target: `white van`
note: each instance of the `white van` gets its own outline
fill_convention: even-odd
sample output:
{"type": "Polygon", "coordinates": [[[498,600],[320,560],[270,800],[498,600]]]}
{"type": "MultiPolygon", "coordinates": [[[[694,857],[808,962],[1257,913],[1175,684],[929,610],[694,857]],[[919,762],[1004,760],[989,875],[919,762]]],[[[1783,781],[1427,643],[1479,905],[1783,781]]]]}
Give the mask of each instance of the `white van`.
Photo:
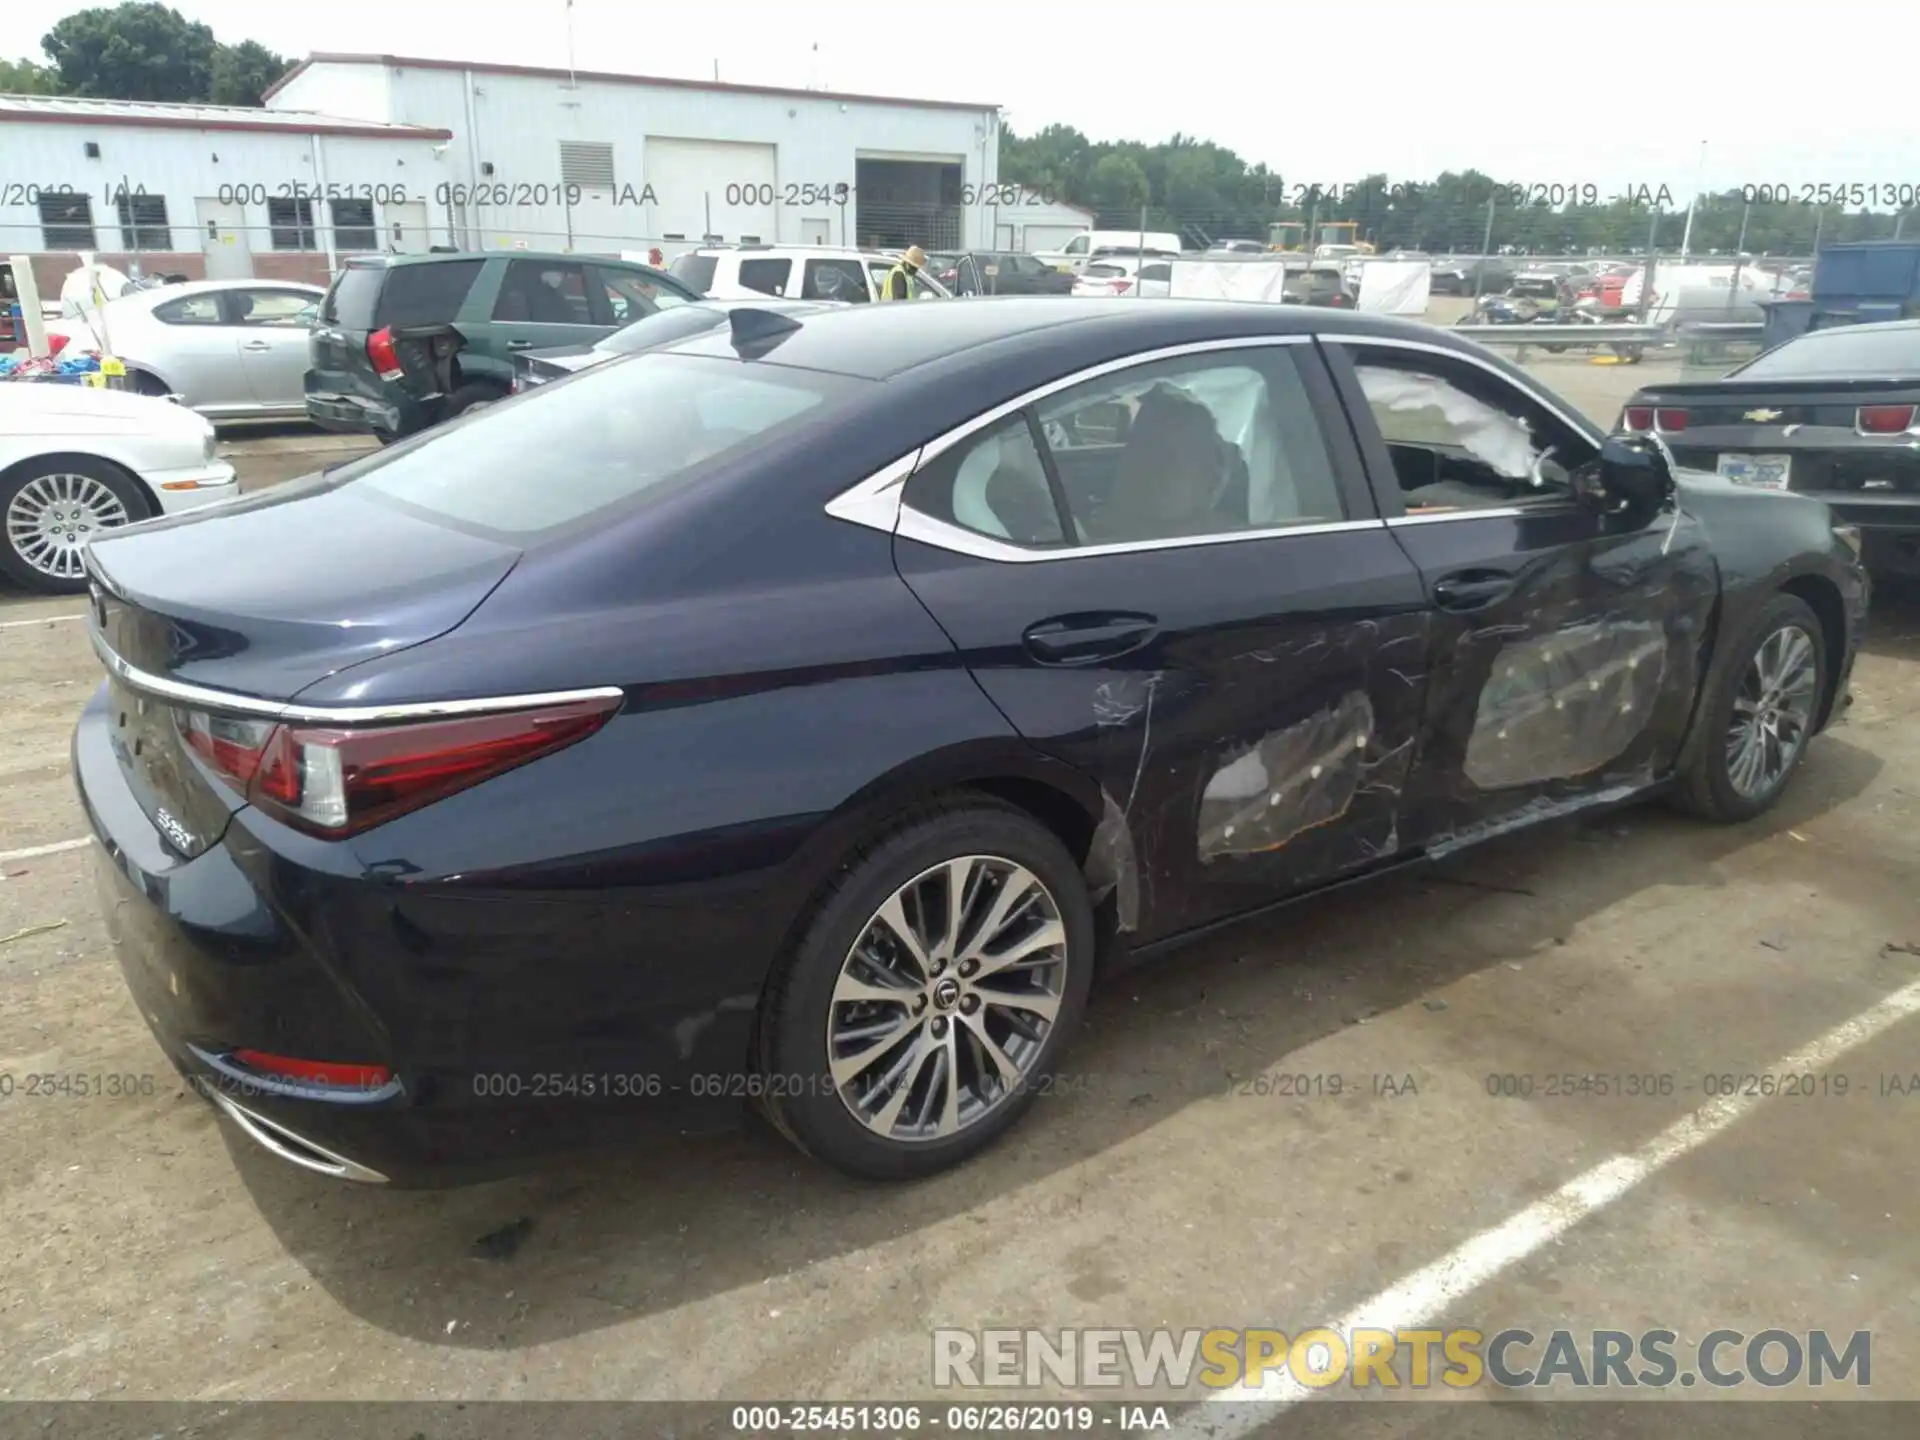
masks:
{"type": "Polygon", "coordinates": [[[1179,236],[1173,233],[1132,230],[1089,230],[1075,236],[1061,250],[1037,252],[1036,258],[1057,269],[1077,274],[1083,271],[1089,260],[1103,251],[1113,251],[1137,253],[1142,251],[1175,256],[1185,249],[1179,236]]]}

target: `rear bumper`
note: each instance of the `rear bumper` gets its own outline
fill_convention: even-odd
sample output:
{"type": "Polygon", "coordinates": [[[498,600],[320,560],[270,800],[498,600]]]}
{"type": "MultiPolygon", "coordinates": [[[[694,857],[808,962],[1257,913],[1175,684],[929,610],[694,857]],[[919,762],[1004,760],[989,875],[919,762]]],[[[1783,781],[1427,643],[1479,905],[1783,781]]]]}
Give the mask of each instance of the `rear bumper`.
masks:
{"type": "Polygon", "coordinates": [[[110,946],[137,1008],[173,1067],[249,1139],[287,1163],[333,1178],[411,1187],[459,1184],[521,1170],[548,1158],[659,1133],[717,1128],[738,1120],[740,1087],[688,1086],[680,1058],[649,1043],[642,1023],[614,1060],[582,1061],[576,1017],[540,1014],[538,998],[492,996],[493,1007],[513,1007],[521,1022],[498,1033],[574,1031],[541,1045],[472,1041],[486,1026],[490,975],[460,973],[460,958],[405,918],[382,887],[336,846],[313,842],[331,864],[279,844],[242,809],[215,845],[191,860],[179,858],[140,808],[108,740],[109,711],[97,695],[84,712],[71,744],[76,785],[93,834],[94,879],[110,946]],[[243,1046],[295,1058],[384,1067],[392,1076],[376,1088],[315,1085],[250,1070],[234,1057],[243,1046]]]}
{"type": "Polygon", "coordinates": [[[412,400],[383,401],[334,391],[308,391],[305,396],[305,408],[309,420],[318,427],[336,433],[369,433],[395,437],[410,435],[432,423],[434,410],[427,404],[412,400]]]}

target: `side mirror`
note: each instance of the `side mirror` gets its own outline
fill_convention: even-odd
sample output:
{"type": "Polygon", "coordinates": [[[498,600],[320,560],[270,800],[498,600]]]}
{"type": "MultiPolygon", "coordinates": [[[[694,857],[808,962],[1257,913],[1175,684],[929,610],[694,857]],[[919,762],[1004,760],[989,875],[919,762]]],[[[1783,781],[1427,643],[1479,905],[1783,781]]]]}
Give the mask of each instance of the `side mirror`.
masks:
{"type": "Polygon", "coordinates": [[[1673,457],[1663,442],[1653,435],[1609,436],[1603,443],[1598,466],[1597,491],[1585,497],[1606,513],[1654,514],[1664,507],[1674,491],[1673,457]]]}

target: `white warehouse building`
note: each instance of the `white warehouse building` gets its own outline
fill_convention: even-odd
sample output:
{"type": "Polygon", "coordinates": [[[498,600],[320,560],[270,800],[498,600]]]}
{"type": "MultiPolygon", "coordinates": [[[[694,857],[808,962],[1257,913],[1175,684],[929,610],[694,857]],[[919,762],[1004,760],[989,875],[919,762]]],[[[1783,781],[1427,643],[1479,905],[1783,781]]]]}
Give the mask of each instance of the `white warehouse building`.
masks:
{"type": "Polygon", "coordinates": [[[928,249],[991,248],[1003,231],[996,221],[999,121],[998,106],[379,55],[317,54],[295,66],[265,96],[270,109],[316,112],[452,133],[436,177],[431,224],[469,249],[513,247],[600,252],[659,247],[668,255],[700,242],[922,245],[928,249]]]}
{"type": "Polygon", "coordinates": [[[324,283],[339,254],[359,250],[424,250],[447,237],[429,230],[430,199],[453,133],[444,128],[397,125],[357,117],[248,108],[0,94],[0,255],[28,254],[43,296],[54,296],[84,250],[119,269],[207,278],[295,279],[324,283]]]}

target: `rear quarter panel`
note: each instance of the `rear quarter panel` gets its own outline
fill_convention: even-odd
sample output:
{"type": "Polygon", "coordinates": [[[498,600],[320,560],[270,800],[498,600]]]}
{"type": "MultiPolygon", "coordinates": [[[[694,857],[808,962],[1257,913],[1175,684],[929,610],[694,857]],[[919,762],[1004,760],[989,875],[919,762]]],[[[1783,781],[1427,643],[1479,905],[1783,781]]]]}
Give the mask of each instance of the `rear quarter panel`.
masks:
{"type": "Polygon", "coordinates": [[[415,1055],[429,1066],[481,1048],[523,1066],[612,1067],[678,1075],[733,1073],[745,1065],[761,990],[807,905],[877,819],[920,796],[985,776],[1025,775],[1060,788],[1075,784],[1021,742],[959,663],[951,645],[892,570],[890,536],[819,517],[802,545],[789,531],[783,553],[690,587],[676,585],[575,614],[549,593],[537,554],[462,628],[408,654],[356,667],[303,694],[305,700],[395,693],[525,692],[581,683],[588,674],[628,689],[625,708],[592,739],[380,827],[347,843],[386,889],[368,946],[398,929],[433,976],[430,1011],[415,1038],[415,1055]],[[488,999],[502,993],[521,997],[509,1011],[488,999]]]}

